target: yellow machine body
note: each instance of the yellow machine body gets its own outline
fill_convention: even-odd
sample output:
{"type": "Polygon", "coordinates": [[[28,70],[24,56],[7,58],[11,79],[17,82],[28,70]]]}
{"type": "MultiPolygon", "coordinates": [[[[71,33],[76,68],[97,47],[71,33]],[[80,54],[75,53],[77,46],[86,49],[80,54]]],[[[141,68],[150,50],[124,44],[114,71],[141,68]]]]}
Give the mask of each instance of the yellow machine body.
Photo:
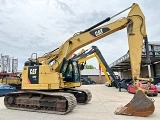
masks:
{"type": "Polygon", "coordinates": [[[74,82],[76,83],[68,82],[63,81],[63,79],[62,75],[61,75],[57,72],[53,71],[51,67],[48,65],[43,65],[41,66],[34,66],[29,70],[28,71],[28,67],[24,67],[22,75],[22,80],[23,78],[22,85],[22,89],[28,89],[45,90],[51,90],[56,89],[69,88],[78,87],[82,84],[79,82],[74,82]],[[29,71],[32,78],[33,76],[33,80],[29,79],[28,75],[29,71]]]}
{"type": "Polygon", "coordinates": [[[2,79],[0,79],[0,83],[10,84],[10,85],[14,84],[17,85],[21,85],[22,82],[20,78],[14,77],[6,77],[2,79]]]}

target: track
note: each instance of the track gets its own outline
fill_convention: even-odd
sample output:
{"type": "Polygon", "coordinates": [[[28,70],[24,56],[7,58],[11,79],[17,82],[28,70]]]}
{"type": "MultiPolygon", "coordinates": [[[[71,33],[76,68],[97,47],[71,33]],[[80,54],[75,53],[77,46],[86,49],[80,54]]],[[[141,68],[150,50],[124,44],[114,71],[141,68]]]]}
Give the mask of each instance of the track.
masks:
{"type": "Polygon", "coordinates": [[[42,112],[56,114],[64,114],[68,113],[74,109],[76,107],[77,103],[76,99],[73,95],[69,93],[57,92],[49,92],[31,91],[19,91],[17,92],[13,92],[5,96],[4,101],[5,106],[9,109],[21,110],[37,112],[42,112]]]}
{"type": "Polygon", "coordinates": [[[64,90],[68,93],[72,93],[76,98],[78,104],[86,104],[91,100],[92,96],[91,92],[89,90],[85,89],[78,89],[72,88],[68,88],[64,90]]]}

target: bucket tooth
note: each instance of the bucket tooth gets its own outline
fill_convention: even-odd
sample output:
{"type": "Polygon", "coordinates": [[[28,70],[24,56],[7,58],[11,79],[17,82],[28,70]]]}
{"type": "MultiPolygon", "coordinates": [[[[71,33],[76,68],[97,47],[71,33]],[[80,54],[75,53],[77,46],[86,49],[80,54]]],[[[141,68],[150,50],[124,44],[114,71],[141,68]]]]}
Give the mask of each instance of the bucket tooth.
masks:
{"type": "Polygon", "coordinates": [[[137,92],[132,99],[127,105],[118,107],[114,113],[118,115],[126,115],[135,116],[146,117],[152,114],[154,111],[155,110],[154,101],[147,97],[143,92],[144,91],[138,90],[137,92]]]}

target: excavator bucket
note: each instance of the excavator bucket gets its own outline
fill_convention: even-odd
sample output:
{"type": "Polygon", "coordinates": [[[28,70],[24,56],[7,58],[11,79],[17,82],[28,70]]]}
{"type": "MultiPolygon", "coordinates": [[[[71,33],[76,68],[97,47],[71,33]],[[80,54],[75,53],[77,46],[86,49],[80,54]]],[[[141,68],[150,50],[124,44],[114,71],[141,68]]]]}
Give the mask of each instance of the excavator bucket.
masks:
{"type": "Polygon", "coordinates": [[[146,96],[143,91],[139,90],[138,90],[136,94],[135,94],[133,98],[127,105],[119,107],[116,109],[115,114],[122,115],[138,116],[142,117],[146,117],[152,114],[154,111],[155,110],[154,101],[146,96]]]}

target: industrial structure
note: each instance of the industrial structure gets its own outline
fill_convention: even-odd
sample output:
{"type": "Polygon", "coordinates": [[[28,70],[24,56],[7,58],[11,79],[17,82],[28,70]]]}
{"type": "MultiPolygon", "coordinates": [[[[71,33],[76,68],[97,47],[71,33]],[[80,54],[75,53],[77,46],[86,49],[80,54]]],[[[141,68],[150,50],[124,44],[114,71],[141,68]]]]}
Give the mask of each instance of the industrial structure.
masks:
{"type": "Polygon", "coordinates": [[[12,73],[16,73],[18,69],[18,58],[11,57],[8,55],[3,55],[1,52],[0,59],[0,72],[5,73],[7,73],[11,72],[12,73]]]}
{"type": "MultiPolygon", "coordinates": [[[[150,42],[148,46],[149,48],[150,61],[151,69],[151,77],[154,78],[158,78],[156,77],[160,78],[160,43],[156,42],[151,42],[151,44],[150,42]]],[[[131,78],[131,67],[130,63],[129,50],[125,55],[121,57],[109,65],[112,70],[115,71],[119,72],[119,74],[122,78],[127,79],[131,78]]],[[[148,70],[146,62],[146,54],[145,50],[146,52],[144,45],[143,47],[142,54],[141,71],[141,77],[149,77],[147,73],[148,73],[148,70]]]]}

